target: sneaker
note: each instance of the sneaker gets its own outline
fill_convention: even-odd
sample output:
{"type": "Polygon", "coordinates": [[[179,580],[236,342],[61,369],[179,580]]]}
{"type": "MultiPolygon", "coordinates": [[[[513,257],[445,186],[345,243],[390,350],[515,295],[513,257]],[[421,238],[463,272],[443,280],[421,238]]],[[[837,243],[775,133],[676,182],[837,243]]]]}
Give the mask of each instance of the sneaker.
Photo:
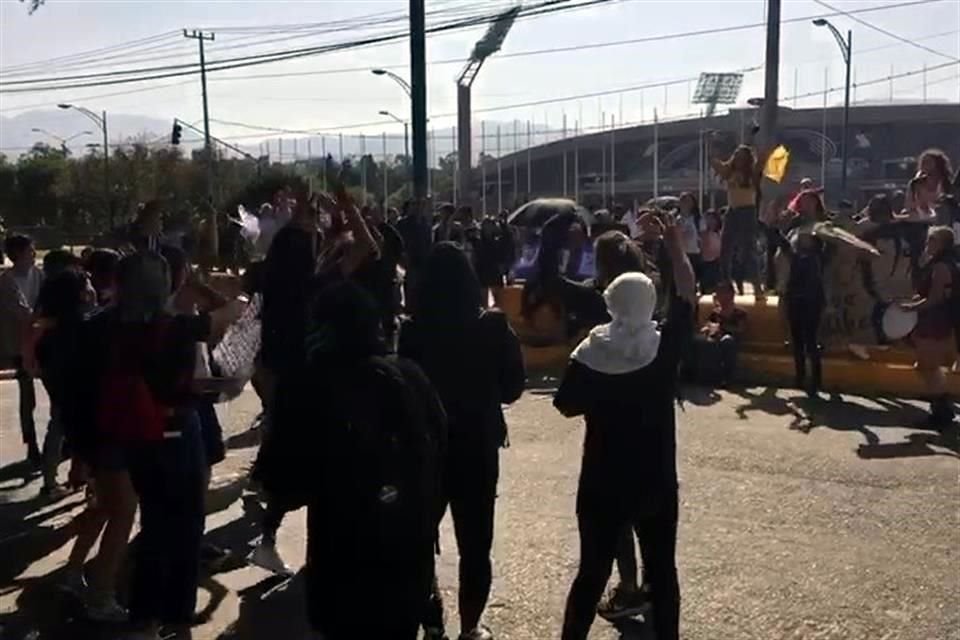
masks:
{"type": "Polygon", "coordinates": [[[606,594],[597,609],[597,615],[609,621],[618,620],[644,614],[650,605],[648,595],[641,589],[624,589],[618,585],[606,594]]]}
{"type": "Polygon", "coordinates": [[[445,632],[444,629],[440,628],[430,627],[432,628],[425,628],[424,633],[423,640],[448,640],[448,637],[445,632]]]}
{"type": "Polygon", "coordinates": [[[126,622],[129,617],[129,613],[126,608],[119,604],[114,595],[109,595],[91,599],[86,606],[86,614],[89,619],[99,622],[118,623],[126,622]]]}
{"type": "Polygon", "coordinates": [[[481,624],[471,631],[463,633],[459,636],[459,640],[493,640],[494,637],[492,631],[486,626],[481,624]]]}
{"type": "Polygon", "coordinates": [[[264,569],[278,575],[292,575],[293,571],[287,566],[279,554],[275,544],[271,541],[267,541],[261,540],[250,554],[247,559],[249,563],[264,569]]]}
{"type": "Polygon", "coordinates": [[[82,571],[68,571],[65,575],[62,581],[57,584],[58,589],[67,594],[77,598],[82,598],[86,592],[87,588],[87,584],[82,571]]]}

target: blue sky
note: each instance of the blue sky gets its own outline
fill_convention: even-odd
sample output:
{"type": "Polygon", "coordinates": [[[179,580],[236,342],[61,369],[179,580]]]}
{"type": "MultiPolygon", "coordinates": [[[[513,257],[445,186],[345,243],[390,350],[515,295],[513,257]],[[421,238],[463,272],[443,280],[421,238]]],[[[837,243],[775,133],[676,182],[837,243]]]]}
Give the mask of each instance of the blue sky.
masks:
{"type": "MultiPolygon", "coordinates": [[[[388,0],[146,2],[50,0],[33,15],[16,0],[0,0],[0,73],[25,65],[186,28],[214,29],[219,35],[208,47],[208,59],[340,41],[358,35],[351,32],[292,38],[295,34],[230,31],[240,28],[312,23],[405,10],[408,2],[388,0]]],[[[475,110],[696,76],[702,71],[730,71],[759,66],[745,75],[741,101],[762,93],[763,28],[553,54],[490,59],[473,88],[475,110]]],[[[405,98],[399,87],[366,71],[278,78],[249,78],[253,75],[320,71],[408,64],[407,43],[396,44],[218,73],[210,76],[211,117],[280,128],[336,131],[338,127],[382,120],[381,108],[405,114],[405,98]]],[[[605,5],[517,23],[501,53],[590,44],[764,22],[764,0],[618,0],[605,5]]],[[[861,20],[938,51],[940,55],[907,45],[841,15],[830,19],[838,28],[854,30],[855,73],[858,83],[945,63],[960,56],[960,0],[943,0],[922,5],[860,14],[861,20]]],[[[197,121],[202,117],[199,78],[194,76],[141,84],[21,94],[0,94],[0,116],[69,101],[112,112],[197,121]]],[[[669,117],[698,111],[687,99],[693,85],[684,84],[595,98],[492,112],[481,117],[503,122],[532,120],[558,129],[565,113],[570,127],[579,116],[587,127],[597,126],[602,112],[628,123],[651,119],[653,107],[669,117]]],[[[832,87],[842,85],[842,61],[831,34],[804,21],[785,24],[782,29],[781,97],[823,91],[825,71],[832,87]]],[[[461,64],[436,64],[428,68],[429,107],[434,127],[452,126],[455,103],[454,79],[461,64]]],[[[427,39],[428,61],[465,57],[485,27],[427,39]]],[[[180,64],[196,61],[196,41],[170,37],[133,56],[165,58],[141,64],[180,64]]],[[[960,64],[927,72],[927,99],[960,101],[960,64]]],[[[509,4],[504,1],[427,0],[427,11],[491,9],[509,4]]],[[[88,73],[112,69],[113,60],[67,70],[55,61],[24,69],[24,77],[45,73],[88,73]]],[[[812,0],[783,0],[783,20],[830,12],[812,0]]],[[[896,80],[892,89],[897,100],[922,97],[923,75],[896,80]]],[[[232,125],[213,124],[214,134],[256,144],[256,137],[272,135],[232,125]]],[[[893,0],[826,0],[844,12],[899,3],[893,0]]],[[[857,90],[856,100],[889,100],[890,83],[883,82],[857,90]]],[[[345,131],[370,135],[397,134],[398,127],[378,124],[345,131]]],[[[822,106],[823,94],[796,101],[798,107],[822,106]]],[[[829,95],[830,104],[842,101],[841,91],[829,95]]]]}

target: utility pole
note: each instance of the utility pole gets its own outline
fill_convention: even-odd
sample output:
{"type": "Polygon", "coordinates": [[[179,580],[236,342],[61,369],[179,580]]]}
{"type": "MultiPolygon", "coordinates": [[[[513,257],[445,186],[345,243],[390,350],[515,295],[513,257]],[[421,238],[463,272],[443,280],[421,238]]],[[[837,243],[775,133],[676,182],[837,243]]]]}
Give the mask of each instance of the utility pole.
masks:
{"type": "Polygon", "coordinates": [[[425,15],[424,0],[409,0],[411,80],[411,107],[413,135],[413,176],[414,198],[422,216],[428,219],[431,214],[426,210],[427,188],[427,88],[425,40],[425,15]]]}
{"type": "Polygon", "coordinates": [[[762,148],[768,148],[776,141],[776,135],[779,93],[778,93],[780,53],[781,0],[767,0],[767,23],[765,69],[765,87],[762,117],[761,132],[762,148]]]}
{"type": "Polygon", "coordinates": [[[210,249],[215,261],[219,255],[219,243],[217,214],[214,205],[214,186],[213,151],[210,134],[207,83],[206,78],[205,55],[204,42],[215,40],[215,34],[194,30],[188,32],[185,28],[183,34],[185,38],[198,40],[199,49],[203,108],[204,132],[204,150],[207,166],[207,189],[211,228],[210,237],[210,249]]]}

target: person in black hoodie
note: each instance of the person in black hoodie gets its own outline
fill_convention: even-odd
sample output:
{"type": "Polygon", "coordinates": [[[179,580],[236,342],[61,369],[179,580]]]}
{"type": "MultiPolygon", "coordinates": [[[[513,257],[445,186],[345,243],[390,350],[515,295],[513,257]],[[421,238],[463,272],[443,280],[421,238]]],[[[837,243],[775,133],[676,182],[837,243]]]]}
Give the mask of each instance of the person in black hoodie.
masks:
{"type": "MultiPolygon", "coordinates": [[[[376,639],[415,640],[430,592],[440,496],[439,482],[445,439],[445,416],[439,399],[422,370],[408,359],[388,357],[375,302],[358,284],[342,279],[321,289],[311,301],[305,346],[304,389],[309,390],[310,413],[302,415],[307,428],[277,432],[285,451],[297,448],[311,464],[305,481],[308,507],[306,579],[307,613],[312,628],[327,640],[376,639]],[[376,611],[371,613],[370,602],[376,602],[376,611]]],[[[273,473],[297,473],[287,465],[273,473]]]]}
{"type": "MultiPolygon", "coordinates": [[[[520,345],[504,314],[496,309],[484,311],[480,283],[464,252],[455,244],[443,242],[434,247],[424,267],[412,319],[401,327],[398,353],[420,364],[438,391],[448,417],[449,445],[444,474],[445,495],[440,516],[450,504],[460,557],[459,613],[463,640],[491,639],[491,631],[480,623],[489,596],[492,574],[490,554],[493,539],[495,504],[499,471],[499,449],[508,443],[507,429],[501,405],[514,403],[524,390],[525,374],[520,345]]],[[[443,606],[437,589],[424,621],[428,638],[443,638],[443,606]]]]}
{"type": "Polygon", "coordinates": [[[694,277],[673,218],[662,214],[664,244],[672,263],[674,283],[668,318],[660,328],[652,319],[658,298],[653,280],[641,273],[625,273],[614,280],[603,293],[612,321],[594,328],[574,351],[553,403],[565,417],[585,416],[587,430],[577,498],[577,510],[581,547],[581,563],[567,600],[562,640],[586,639],[610,572],[624,528],[632,526],[642,546],[646,550],[644,572],[651,589],[655,630],[658,640],[678,639],[680,597],[675,558],[678,511],[678,486],[676,460],[675,409],[679,360],[692,328],[692,304],[695,297],[694,277]]]}

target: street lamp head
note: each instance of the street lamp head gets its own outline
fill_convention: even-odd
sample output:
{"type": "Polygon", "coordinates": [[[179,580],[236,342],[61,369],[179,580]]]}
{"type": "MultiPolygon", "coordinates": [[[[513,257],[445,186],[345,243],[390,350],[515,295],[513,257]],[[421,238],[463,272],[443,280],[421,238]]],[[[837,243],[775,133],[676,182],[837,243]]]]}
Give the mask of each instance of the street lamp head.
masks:
{"type": "Polygon", "coordinates": [[[38,133],[43,133],[45,132],[41,129],[37,128],[33,127],[35,128],[31,128],[31,132],[38,133]]]}
{"type": "Polygon", "coordinates": [[[61,109],[68,109],[73,108],[73,105],[68,103],[61,103],[57,104],[57,107],[61,109]]]}
{"type": "Polygon", "coordinates": [[[826,26],[828,25],[828,21],[826,19],[822,18],[817,18],[819,19],[815,19],[811,22],[816,26],[821,27],[826,26]]]}
{"type": "Polygon", "coordinates": [[[378,113],[383,116],[391,116],[391,113],[388,111],[384,110],[380,110],[378,113]]]}
{"type": "Polygon", "coordinates": [[[376,68],[371,70],[371,71],[374,75],[381,76],[385,75],[388,72],[384,69],[380,68],[376,68]]]}

